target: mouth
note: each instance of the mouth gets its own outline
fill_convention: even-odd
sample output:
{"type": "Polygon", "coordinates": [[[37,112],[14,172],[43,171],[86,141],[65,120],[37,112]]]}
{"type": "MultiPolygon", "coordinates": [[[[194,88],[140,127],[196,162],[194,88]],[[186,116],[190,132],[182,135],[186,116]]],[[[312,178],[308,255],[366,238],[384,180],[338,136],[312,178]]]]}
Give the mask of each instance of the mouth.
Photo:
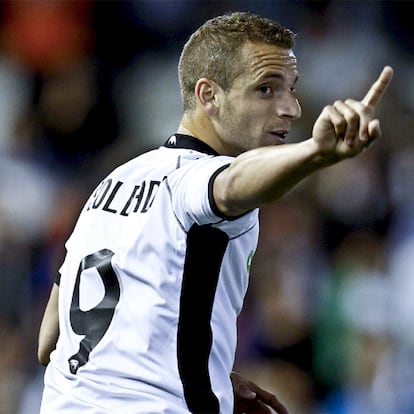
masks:
{"type": "Polygon", "coordinates": [[[286,142],[288,134],[289,131],[285,130],[279,130],[275,131],[270,131],[270,135],[276,138],[279,142],[284,143],[286,142]]]}

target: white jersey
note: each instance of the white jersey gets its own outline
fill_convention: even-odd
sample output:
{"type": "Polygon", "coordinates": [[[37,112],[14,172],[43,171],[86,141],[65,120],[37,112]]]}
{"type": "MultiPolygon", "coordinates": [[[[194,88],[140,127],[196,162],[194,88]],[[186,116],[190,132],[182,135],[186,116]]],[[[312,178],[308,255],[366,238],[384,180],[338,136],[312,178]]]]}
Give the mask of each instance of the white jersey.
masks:
{"type": "Polygon", "coordinates": [[[219,156],[206,144],[192,137],[176,134],[171,137],[164,146],[139,156],[116,169],[100,183],[83,208],[73,232],[66,244],[67,255],[60,270],[59,309],[60,336],[46,371],[41,413],[136,414],[184,413],[233,414],[233,394],[230,375],[233,366],[237,340],[236,323],[247,288],[250,262],[257,245],[258,233],[258,211],[254,210],[236,219],[228,219],[220,214],[212,198],[212,184],[215,176],[232,161],[233,157],[219,156]]]}

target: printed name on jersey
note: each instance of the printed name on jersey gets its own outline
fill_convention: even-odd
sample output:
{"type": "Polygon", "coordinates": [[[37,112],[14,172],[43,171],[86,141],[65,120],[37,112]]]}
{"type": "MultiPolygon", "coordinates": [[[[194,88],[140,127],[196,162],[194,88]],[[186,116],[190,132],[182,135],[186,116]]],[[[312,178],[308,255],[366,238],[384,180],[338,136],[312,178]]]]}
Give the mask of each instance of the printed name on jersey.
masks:
{"type": "Polygon", "coordinates": [[[146,213],[151,206],[161,183],[167,177],[164,177],[162,181],[158,180],[146,180],[135,186],[129,191],[125,192],[124,189],[125,183],[121,181],[114,181],[110,178],[101,182],[92,195],[88,203],[86,210],[100,209],[103,211],[124,216],[128,216],[131,212],[136,213],[146,213]]]}

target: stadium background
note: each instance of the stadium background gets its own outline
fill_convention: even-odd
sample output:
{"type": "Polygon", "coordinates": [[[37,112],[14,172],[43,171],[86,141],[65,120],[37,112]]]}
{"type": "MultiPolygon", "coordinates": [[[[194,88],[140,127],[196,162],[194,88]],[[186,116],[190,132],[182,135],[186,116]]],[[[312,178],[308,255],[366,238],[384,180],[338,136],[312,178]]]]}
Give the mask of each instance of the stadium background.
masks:
{"type": "Polygon", "coordinates": [[[247,10],[274,18],[298,33],[296,52],[301,76],[297,92],[305,114],[290,134],[292,143],[309,136],[313,122],[323,106],[338,98],[360,98],[385,64],[393,65],[396,76],[380,108],[384,137],[369,152],[308,179],[281,201],[263,210],[259,253],[254,260],[250,288],[240,320],[240,345],[237,356],[237,368],[276,392],[294,414],[408,414],[414,411],[414,144],[414,35],[408,1],[160,1],[54,1],[0,1],[0,414],[34,414],[38,410],[43,370],[36,361],[37,330],[48,292],[63,256],[63,245],[83,202],[98,180],[117,164],[163,142],[177,127],[181,113],[176,67],[180,49],[190,32],[206,19],[229,10],[247,10]]]}

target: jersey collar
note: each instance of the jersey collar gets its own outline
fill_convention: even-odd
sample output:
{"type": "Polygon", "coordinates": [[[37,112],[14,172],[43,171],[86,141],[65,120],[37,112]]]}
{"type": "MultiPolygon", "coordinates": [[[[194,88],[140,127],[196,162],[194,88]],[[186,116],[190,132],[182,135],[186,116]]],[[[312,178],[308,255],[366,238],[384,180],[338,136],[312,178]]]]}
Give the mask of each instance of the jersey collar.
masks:
{"type": "Polygon", "coordinates": [[[172,148],[179,148],[192,149],[199,152],[205,153],[211,155],[219,155],[214,149],[204,142],[194,137],[189,135],[181,134],[176,133],[169,138],[164,145],[165,147],[172,148]]]}

